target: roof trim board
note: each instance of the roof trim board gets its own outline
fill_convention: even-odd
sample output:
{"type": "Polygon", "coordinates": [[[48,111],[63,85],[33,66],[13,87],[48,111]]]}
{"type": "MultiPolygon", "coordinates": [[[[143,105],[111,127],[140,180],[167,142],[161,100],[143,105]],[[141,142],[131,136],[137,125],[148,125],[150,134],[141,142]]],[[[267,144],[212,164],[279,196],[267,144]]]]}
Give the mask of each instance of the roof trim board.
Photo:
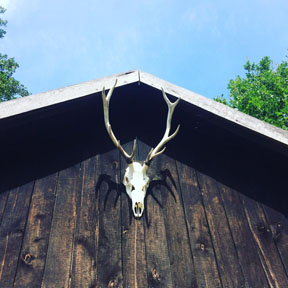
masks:
{"type": "Polygon", "coordinates": [[[260,120],[256,118],[220,103],[188,90],[170,83],[144,72],[140,72],[140,82],[141,82],[159,89],[163,88],[168,94],[178,97],[192,104],[216,115],[256,132],[273,139],[284,144],[288,145],[288,131],[279,128],[260,120]]]}
{"type": "Polygon", "coordinates": [[[106,89],[110,89],[114,84],[117,78],[117,87],[140,81],[139,80],[139,75],[138,71],[132,71],[128,72],[86,82],[70,86],[37,94],[32,95],[25,97],[5,102],[0,103],[0,120],[6,118],[46,107],[57,104],[63,103],[71,100],[76,99],[83,97],[102,91],[104,85],[106,89]]]}
{"type": "Polygon", "coordinates": [[[94,80],[67,87],[25,97],[1,103],[0,106],[0,120],[20,114],[79,98],[99,92],[104,88],[109,89],[113,86],[116,78],[118,78],[117,87],[123,86],[137,82],[146,84],[160,90],[162,87],[169,94],[178,97],[187,102],[232,122],[277,141],[288,146],[288,131],[276,127],[234,109],[193,92],[141,71],[137,70],[120,74],[116,74],[105,78],[94,80]]]}

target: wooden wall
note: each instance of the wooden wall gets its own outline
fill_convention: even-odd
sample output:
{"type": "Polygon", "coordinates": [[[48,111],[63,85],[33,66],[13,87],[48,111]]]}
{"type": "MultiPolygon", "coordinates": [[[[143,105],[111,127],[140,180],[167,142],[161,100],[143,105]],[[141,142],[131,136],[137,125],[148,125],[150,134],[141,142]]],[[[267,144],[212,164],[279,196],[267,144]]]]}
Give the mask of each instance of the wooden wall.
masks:
{"type": "MultiPolygon", "coordinates": [[[[166,180],[150,186],[146,200],[144,218],[135,221],[131,213],[131,204],[121,184],[126,165],[106,134],[103,123],[103,116],[100,95],[92,95],[83,99],[17,117],[0,123],[1,142],[0,189],[0,287],[56,287],[125,287],[213,287],[243,287],[247,288],[288,287],[288,242],[287,195],[288,179],[286,174],[287,156],[270,147],[276,144],[230,124],[217,117],[181,102],[175,113],[173,125],[181,124],[180,133],[168,144],[166,153],[155,159],[151,165],[151,172],[166,175],[166,180]]],[[[165,106],[160,93],[147,86],[137,84],[115,90],[115,104],[110,111],[114,131],[119,137],[127,150],[131,150],[133,136],[138,135],[137,159],[144,160],[149,150],[158,142],[165,123],[165,106]],[[133,94],[142,96],[136,99],[133,94]]]]}
{"type": "MultiPolygon", "coordinates": [[[[103,154],[97,154],[72,166],[1,193],[0,198],[0,287],[178,287],[288,287],[287,273],[288,265],[288,222],[284,215],[244,195],[187,165],[164,155],[157,157],[151,166],[151,170],[161,171],[167,176],[166,181],[155,184],[148,192],[144,217],[140,220],[135,220],[131,213],[131,204],[121,184],[125,164],[115,148],[103,154]]],[[[144,159],[150,147],[138,140],[138,159],[144,159]]],[[[132,148],[130,142],[124,146],[128,150],[132,148]]]]}

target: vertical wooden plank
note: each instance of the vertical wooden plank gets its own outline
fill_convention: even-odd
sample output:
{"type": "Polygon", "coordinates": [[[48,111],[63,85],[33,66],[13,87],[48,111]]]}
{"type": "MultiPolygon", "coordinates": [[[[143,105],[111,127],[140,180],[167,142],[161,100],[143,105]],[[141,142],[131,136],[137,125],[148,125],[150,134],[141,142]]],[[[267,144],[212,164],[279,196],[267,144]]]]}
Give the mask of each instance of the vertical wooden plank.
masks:
{"type": "Polygon", "coordinates": [[[250,287],[259,288],[269,287],[265,274],[262,267],[252,233],[251,233],[244,210],[237,191],[233,190],[226,186],[222,184],[218,183],[219,190],[221,195],[227,216],[227,217],[239,258],[239,261],[242,268],[243,274],[245,279],[246,287],[250,287]]]}
{"type": "Polygon", "coordinates": [[[10,191],[7,201],[6,207],[4,212],[0,229],[0,287],[8,288],[13,286],[13,284],[17,266],[19,256],[23,239],[24,232],[27,219],[34,182],[30,182],[21,186],[10,191]]]}
{"type": "Polygon", "coordinates": [[[173,280],[175,287],[197,287],[195,272],[191,249],[189,242],[189,238],[187,226],[182,199],[179,186],[179,180],[175,161],[163,154],[152,161],[156,161],[156,167],[165,174],[166,172],[167,174],[165,181],[169,189],[164,186],[161,189],[161,196],[165,220],[166,232],[170,262],[173,280]]]}
{"type": "MultiPolygon", "coordinates": [[[[132,216],[131,203],[130,199],[128,199],[128,196],[124,190],[121,196],[122,198],[122,240],[123,274],[123,287],[135,287],[144,288],[148,287],[146,253],[145,241],[144,224],[145,219],[143,216],[140,220],[136,219],[132,216]]],[[[121,157],[121,183],[124,176],[127,165],[126,161],[121,157]]],[[[123,146],[126,151],[132,151],[133,147],[133,141],[123,146]]],[[[136,154],[135,160],[139,160],[139,155],[136,154]]],[[[139,152],[139,149],[136,150],[139,152]]]]}
{"type": "Polygon", "coordinates": [[[196,174],[194,169],[179,162],[176,162],[180,181],[181,192],[183,197],[183,201],[188,227],[190,245],[192,250],[197,282],[199,287],[214,288],[218,288],[222,287],[213,246],[207,221],[202,201],[201,194],[198,184],[196,174]]]}
{"type": "Polygon", "coordinates": [[[41,287],[42,279],[47,252],[49,236],[53,211],[54,207],[56,185],[57,183],[57,173],[56,173],[35,181],[34,191],[31,202],[30,209],[20,256],[20,260],[18,264],[14,287],[27,287],[31,288],[41,287]]]}
{"type": "Polygon", "coordinates": [[[9,194],[9,190],[7,190],[3,192],[0,192],[0,225],[1,225],[3,214],[4,216],[4,212],[7,201],[9,194]]]}
{"type": "Polygon", "coordinates": [[[80,188],[79,173],[80,175],[80,163],[59,172],[55,204],[49,241],[48,249],[43,278],[42,287],[52,288],[65,287],[69,287],[71,278],[71,266],[74,238],[74,233],[76,218],[76,206],[77,198],[80,188]]]}
{"type": "Polygon", "coordinates": [[[274,242],[270,228],[267,222],[262,208],[260,204],[244,195],[241,195],[241,197],[244,207],[247,219],[255,241],[257,246],[259,255],[268,280],[271,287],[278,287],[276,288],[288,287],[287,275],[284,268],[278,252],[274,242]]]}
{"type": "Polygon", "coordinates": [[[272,238],[276,244],[283,263],[283,264],[287,275],[288,273],[288,219],[284,215],[277,211],[265,205],[263,205],[264,210],[270,229],[272,237],[272,238]]]}
{"type": "Polygon", "coordinates": [[[111,178],[111,182],[104,182],[102,184],[97,192],[99,199],[99,240],[98,263],[98,287],[123,287],[121,243],[121,200],[119,188],[120,178],[120,173],[119,152],[116,148],[111,151],[97,156],[101,173],[111,178]]]}
{"type": "Polygon", "coordinates": [[[201,190],[204,205],[210,230],[213,242],[214,249],[216,254],[217,262],[222,282],[223,287],[244,287],[245,283],[234,242],[231,234],[230,229],[223,205],[219,194],[217,184],[214,179],[199,172],[197,172],[198,179],[201,190]]]}
{"type": "Polygon", "coordinates": [[[82,163],[82,186],[80,204],[78,208],[74,251],[72,275],[71,287],[95,287],[97,282],[97,264],[98,246],[99,228],[98,205],[98,199],[96,196],[96,181],[99,177],[99,164],[96,160],[96,156],[95,156],[88,159],[82,163]]]}
{"type": "MultiPolygon", "coordinates": [[[[148,285],[150,287],[160,287],[167,288],[174,287],[172,277],[168,248],[165,224],[163,210],[151,195],[147,194],[144,213],[146,214],[145,227],[145,232],[146,254],[147,263],[148,285]]],[[[145,160],[151,148],[146,145],[142,142],[138,140],[139,158],[145,160]]],[[[161,192],[160,187],[155,187],[153,192],[161,204],[161,192]]],[[[153,161],[149,168],[152,172],[158,166],[153,161]]]]}

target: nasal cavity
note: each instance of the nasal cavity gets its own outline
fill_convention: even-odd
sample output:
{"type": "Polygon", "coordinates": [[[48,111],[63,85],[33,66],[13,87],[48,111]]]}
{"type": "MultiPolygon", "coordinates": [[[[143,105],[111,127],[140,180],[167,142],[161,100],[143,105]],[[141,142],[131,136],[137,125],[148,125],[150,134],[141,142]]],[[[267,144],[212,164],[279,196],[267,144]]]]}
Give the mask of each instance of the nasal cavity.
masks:
{"type": "Polygon", "coordinates": [[[134,213],[136,217],[140,217],[142,213],[142,203],[140,202],[136,202],[134,206],[134,213]]]}

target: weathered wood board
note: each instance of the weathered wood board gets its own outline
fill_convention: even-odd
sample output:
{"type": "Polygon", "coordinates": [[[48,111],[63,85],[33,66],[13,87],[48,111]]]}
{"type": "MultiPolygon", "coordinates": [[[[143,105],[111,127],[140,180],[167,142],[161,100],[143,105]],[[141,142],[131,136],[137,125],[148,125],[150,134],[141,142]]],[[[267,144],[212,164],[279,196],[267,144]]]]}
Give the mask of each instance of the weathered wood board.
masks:
{"type": "MultiPolygon", "coordinates": [[[[239,288],[288,287],[287,271],[288,267],[287,241],[288,229],[286,215],[243,194],[193,167],[175,160],[164,154],[153,160],[150,169],[163,177],[148,189],[143,218],[135,220],[131,211],[131,202],[127,196],[121,181],[127,164],[116,148],[103,153],[95,153],[84,160],[12,189],[0,193],[0,287],[10,288],[15,287],[65,287],[112,288],[172,287],[239,288]]],[[[151,148],[139,140],[136,158],[143,162],[151,148]]],[[[128,152],[132,150],[132,141],[124,145],[128,152]]]]}

